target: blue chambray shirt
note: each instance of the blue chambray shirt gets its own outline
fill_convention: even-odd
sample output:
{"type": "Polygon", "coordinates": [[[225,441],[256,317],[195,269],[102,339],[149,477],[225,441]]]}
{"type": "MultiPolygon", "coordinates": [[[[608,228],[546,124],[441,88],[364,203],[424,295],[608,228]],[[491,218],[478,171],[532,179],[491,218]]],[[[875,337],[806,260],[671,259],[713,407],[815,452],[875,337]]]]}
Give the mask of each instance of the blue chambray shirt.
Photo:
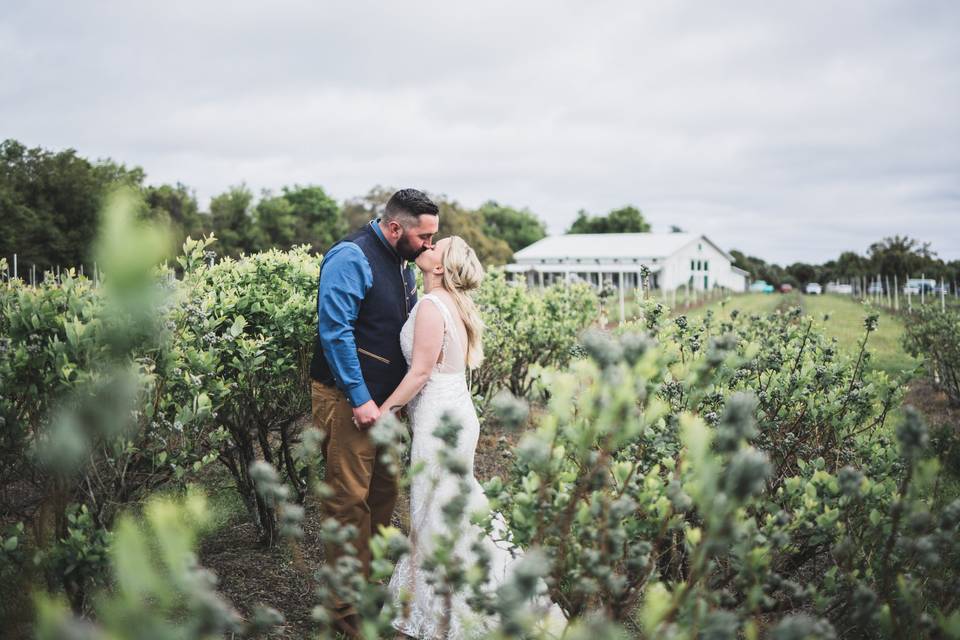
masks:
{"type": "MultiPolygon", "coordinates": [[[[343,242],[333,247],[324,257],[324,265],[319,284],[318,305],[318,332],[322,348],[338,388],[345,393],[352,407],[358,407],[372,399],[362,376],[354,334],[354,325],[363,299],[373,284],[373,273],[368,261],[362,250],[352,242],[343,242]]],[[[379,238],[391,251],[395,251],[383,234],[376,219],[370,223],[379,238]]]]}

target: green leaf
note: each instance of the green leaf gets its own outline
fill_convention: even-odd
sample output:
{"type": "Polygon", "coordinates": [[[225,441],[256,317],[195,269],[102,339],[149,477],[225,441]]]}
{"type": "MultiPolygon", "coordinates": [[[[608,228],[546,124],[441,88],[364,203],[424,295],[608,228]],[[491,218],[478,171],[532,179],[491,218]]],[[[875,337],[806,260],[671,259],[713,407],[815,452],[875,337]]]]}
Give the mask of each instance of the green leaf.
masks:
{"type": "Polygon", "coordinates": [[[233,323],[229,329],[229,333],[232,337],[236,338],[241,335],[246,325],[246,320],[242,315],[238,315],[233,323]]]}
{"type": "Polygon", "coordinates": [[[9,552],[16,550],[18,543],[18,536],[13,536],[4,541],[3,546],[4,551],[9,552]]]}

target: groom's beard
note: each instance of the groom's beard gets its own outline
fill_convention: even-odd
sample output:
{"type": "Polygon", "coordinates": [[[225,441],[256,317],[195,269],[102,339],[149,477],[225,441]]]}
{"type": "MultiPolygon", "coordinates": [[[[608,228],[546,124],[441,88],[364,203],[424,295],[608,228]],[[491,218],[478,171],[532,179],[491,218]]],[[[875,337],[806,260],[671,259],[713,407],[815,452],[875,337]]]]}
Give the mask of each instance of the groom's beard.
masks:
{"type": "Polygon", "coordinates": [[[396,247],[396,250],[399,256],[405,260],[412,262],[422,253],[427,249],[424,245],[419,249],[414,249],[410,242],[409,242],[405,236],[401,236],[398,240],[396,247]]]}

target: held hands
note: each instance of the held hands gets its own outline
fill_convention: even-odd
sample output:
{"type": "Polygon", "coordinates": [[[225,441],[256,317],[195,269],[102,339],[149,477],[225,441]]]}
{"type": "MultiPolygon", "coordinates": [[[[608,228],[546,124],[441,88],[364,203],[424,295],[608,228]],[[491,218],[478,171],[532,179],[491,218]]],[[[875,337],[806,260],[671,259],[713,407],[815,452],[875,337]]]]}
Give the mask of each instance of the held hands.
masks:
{"type": "Polygon", "coordinates": [[[369,429],[381,415],[381,411],[373,400],[370,400],[358,407],[353,408],[353,422],[357,425],[358,429],[363,430],[369,429]]]}
{"type": "Polygon", "coordinates": [[[386,404],[380,406],[381,415],[389,412],[395,414],[393,415],[399,419],[404,419],[406,416],[406,407],[403,405],[397,405],[389,406],[385,403],[386,404]]]}

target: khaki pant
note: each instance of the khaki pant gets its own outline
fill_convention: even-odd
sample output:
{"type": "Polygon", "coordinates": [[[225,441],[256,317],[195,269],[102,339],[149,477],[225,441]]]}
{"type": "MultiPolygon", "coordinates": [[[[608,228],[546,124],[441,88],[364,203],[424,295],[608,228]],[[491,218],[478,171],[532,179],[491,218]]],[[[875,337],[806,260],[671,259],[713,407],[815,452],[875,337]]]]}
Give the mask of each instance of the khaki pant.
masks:
{"type": "MultiPolygon", "coordinates": [[[[353,524],[359,532],[353,544],[366,576],[370,576],[370,558],[369,541],[381,525],[389,526],[398,494],[397,480],[379,460],[380,452],[371,440],[368,430],[360,430],[353,422],[352,409],[344,394],[338,389],[312,381],[311,389],[313,425],[325,434],[322,443],[322,451],[326,464],[325,481],[332,491],[331,497],[324,499],[322,505],[325,516],[334,518],[344,525],[353,524]]],[[[326,562],[333,563],[343,550],[328,545],[325,549],[326,562]]],[[[347,609],[349,604],[339,603],[342,608],[347,609]]]]}

